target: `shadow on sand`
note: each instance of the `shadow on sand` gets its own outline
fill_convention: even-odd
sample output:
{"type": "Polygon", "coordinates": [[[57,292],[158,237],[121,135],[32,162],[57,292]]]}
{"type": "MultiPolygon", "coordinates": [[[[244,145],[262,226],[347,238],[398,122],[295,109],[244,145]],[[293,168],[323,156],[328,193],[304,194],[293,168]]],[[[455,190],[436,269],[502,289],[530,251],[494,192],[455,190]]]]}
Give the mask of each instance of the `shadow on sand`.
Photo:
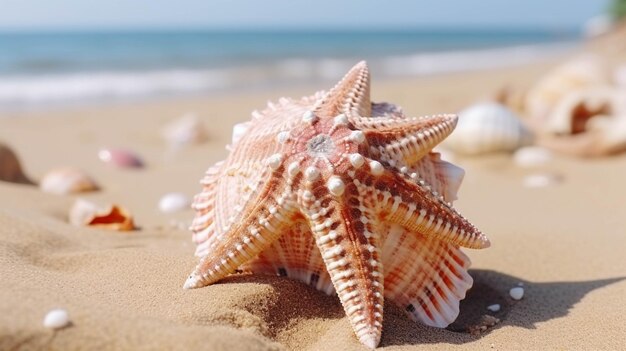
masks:
{"type": "MultiPolygon", "coordinates": [[[[481,324],[484,315],[491,315],[501,320],[494,328],[504,325],[512,325],[530,329],[534,329],[536,323],[566,316],[571,308],[577,303],[588,293],[594,290],[625,279],[626,277],[588,281],[557,282],[551,283],[533,283],[520,278],[489,270],[469,270],[470,275],[474,278],[474,284],[468,293],[465,299],[461,301],[459,318],[446,329],[430,328],[413,322],[405,318],[400,318],[403,312],[390,304],[386,304],[384,330],[394,330],[390,333],[383,332],[382,346],[409,344],[440,343],[453,343],[458,344],[476,341],[480,336],[470,335],[469,331],[474,327],[481,324]],[[526,293],[522,300],[516,301],[510,298],[508,292],[510,288],[518,285],[522,283],[526,293]],[[510,312],[518,310],[524,317],[511,320],[506,319],[510,312]],[[489,312],[486,307],[493,304],[500,304],[501,308],[498,312],[489,312]]],[[[481,336],[493,329],[489,328],[481,336]]]]}

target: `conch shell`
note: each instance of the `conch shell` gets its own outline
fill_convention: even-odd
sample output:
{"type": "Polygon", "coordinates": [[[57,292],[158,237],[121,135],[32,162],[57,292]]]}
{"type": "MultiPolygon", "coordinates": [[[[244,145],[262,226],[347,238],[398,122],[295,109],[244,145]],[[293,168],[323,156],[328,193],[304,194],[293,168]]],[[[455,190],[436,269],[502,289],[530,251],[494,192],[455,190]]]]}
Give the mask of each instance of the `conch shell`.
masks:
{"type": "Polygon", "coordinates": [[[598,89],[589,89],[573,93],[566,97],[557,107],[545,127],[546,135],[542,135],[539,141],[542,145],[563,153],[579,156],[597,156],[615,154],[626,150],[626,90],[603,88],[598,89]]]}
{"type": "Polygon", "coordinates": [[[49,171],[42,179],[40,185],[40,189],[45,192],[57,194],[65,194],[83,192],[94,191],[98,189],[98,186],[92,178],[83,171],[73,168],[60,168],[49,171]]]}
{"type": "Polygon", "coordinates": [[[69,220],[73,225],[80,226],[88,226],[120,231],[129,231],[135,229],[132,216],[125,208],[115,205],[100,206],[84,199],[77,199],[71,209],[69,215],[69,220]]]}
{"type": "Polygon", "coordinates": [[[34,184],[24,173],[22,169],[18,158],[11,148],[4,144],[0,143],[0,181],[4,181],[9,182],[27,184],[34,184]]]}
{"type": "Polygon", "coordinates": [[[532,134],[522,123],[515,113],[505,106],[494,102],[489,103],[481,103],[471,106],[459,113],[459,121],[455,130],[442,144],[443,147],[460,154],[475,155],[496,152],[511,152],[522,146],[530,144],[533,139],[532,134]]]}
{"type": "Polygon", "coordinates": [[[525,115],[530,121],[533,127],[540,128],[542,124],[550,115],[555,107],[562,98],[574,91],[591,87],[607,86],[610,85],[610,75],[604,62],[598,57],[594,55],[588,54],[567,62],[548,73],[531,88],[526,94],[524,107],[525,115]]]}

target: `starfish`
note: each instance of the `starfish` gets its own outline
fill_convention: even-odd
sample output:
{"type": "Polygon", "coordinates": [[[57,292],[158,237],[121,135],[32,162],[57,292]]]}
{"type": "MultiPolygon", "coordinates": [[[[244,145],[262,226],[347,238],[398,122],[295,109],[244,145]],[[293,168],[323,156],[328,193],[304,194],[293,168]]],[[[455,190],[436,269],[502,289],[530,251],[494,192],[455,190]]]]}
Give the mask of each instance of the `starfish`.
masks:
{"type": "Polygon", "coordinates": [[[197,213],[191,227],[200,262],[184,284],[184,288],[197,288],[211,284],[237,271],[276,274],[296,279],[328,294],[337,294],[354,331],[361,343],[373,349],[379,344],[382,331],[384,297],[399,305],[413,319],[432,326],[445,327],[458,316],[459,303],[473,282],[467,271],[470,261],[459,247],[484,248],[489,246],[489,240],[451,206],[464,173],[462,169],[442,160],[432,149],[455,129],[457,118],[454,114],[409,119],[395,105],[371,103],[369,70],[365,62],[360,62],[331,90],[298,100],[282,99],[262,112],[254,112],[252,121],[235,126],[229,157],[210,168],[202,181],[203,189],[195,198],[193,206],[197,213]]]}

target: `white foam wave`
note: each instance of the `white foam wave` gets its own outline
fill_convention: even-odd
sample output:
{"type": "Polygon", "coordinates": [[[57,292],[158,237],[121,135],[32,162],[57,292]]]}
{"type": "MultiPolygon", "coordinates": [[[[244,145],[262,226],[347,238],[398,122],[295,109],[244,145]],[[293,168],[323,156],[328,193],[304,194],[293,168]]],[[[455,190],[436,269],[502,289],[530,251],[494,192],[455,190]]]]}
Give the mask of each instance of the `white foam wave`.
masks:
{"type": "MultiPolygon", "coordinates": [[[[181,69],[145,72],[119,72],[77,73],[62,75],[49,75],[10,77],[0,77],[0,110],[25,107],[55,105],[80,102],[119,100],[155,96],[183,94],[230,89],[246,89],[271,85],[301,83],[316,81],[329,81],[337,79],[360,58],[332,58],[320,59],[291,58],[282,60],[218,69],[186,70],[181,69]]],[[[377,77],[394,76],[416,76],[442,73],[484,69],[523,64],[572,51],[575,45],[570,44],[547,44],[467,51],[430,52],[411,55],[374,58],[369,60],[371,70],[375,72],[377,77]]]]}

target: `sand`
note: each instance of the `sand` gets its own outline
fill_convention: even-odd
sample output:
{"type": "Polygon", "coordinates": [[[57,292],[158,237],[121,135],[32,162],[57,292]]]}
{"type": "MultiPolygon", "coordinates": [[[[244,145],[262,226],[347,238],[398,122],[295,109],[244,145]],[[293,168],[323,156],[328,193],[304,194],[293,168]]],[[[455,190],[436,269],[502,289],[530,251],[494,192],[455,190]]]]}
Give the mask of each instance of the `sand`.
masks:
{"type": "MultiPolygon", "coordinates": [[[[337,299],[282,277],[239,275],[202,289],[182,290],[182,284],[196,263],[189,232],[177,227],[189,222],[194,214],[189,209],[175,214],[161,214],[156,206],[161,195],[176,190],[193,196],[199,189],[198,181],[208,166],[225,156],[232,124],[249,119],[250,112],[281,96],[299,96],[328,87],[318,86],[283,91],[273,90],[253,93],[140,102],[107,106],[77,107],[6,115],[0,121],[0,140],[16,150],[29,177],[38,181],[49,168],[76,165],[91,174],[103,188],[100,192],[65,196],[42,193],[34,186],[0,181],[0,349],[103,350],[207,349],[212,350],[362,350],[337,299]],[[68,225],[67,211],[78,196],[102,203],[120,203],[132,211],[140,230],[122,233],[68,225]],[[161,126],[189,111],[197,113],[209,127],[209,142],[172,151],[160,137],[161,126]],[[99,147],[126,147],[142,155],[148,167],[140,170],[118,170],[101,163],[96,156],[99,147]],[[55,307],[68,310],[72,325],[57,331],[45,329],[42,322],[47,312],[55,307]]],[[[390,303],[385,306],[384,330],[380,348],[394,350],[600,350],[626,349],[626,212],[624,208],[626,155],[592,160],[582,160],[557,156],[552,163],[533,171],[516,167],[508,154],[455,161],[467,170],[457,207],[492,239],[492,248],[479,251],[465,250],[474,262],[470,273],[476,282],[461,306],[461,317],[448,329],[436,329],[414,323],[390,303]],[[524,176],[537,172],[557,173],[563,181],[547,188],[529,189],[522,186],[524,176]],[[500,322],[472,336],[466,329],[480,324],[485,315],[494,315],[500,322]],[[522,283],[526,294],[520,302],[510,299],[508,290],[522,283]],[[487,305],[502,304],[499,313],[488,312],[487,305]]],[[[412,115],[455,111],[472,102],[489,97],[503,85],[522,89],[557,62],[547,62],[522,67],[403,80],[379,81],[373,71],[373,100],[396,102],[412,115]]]]}

